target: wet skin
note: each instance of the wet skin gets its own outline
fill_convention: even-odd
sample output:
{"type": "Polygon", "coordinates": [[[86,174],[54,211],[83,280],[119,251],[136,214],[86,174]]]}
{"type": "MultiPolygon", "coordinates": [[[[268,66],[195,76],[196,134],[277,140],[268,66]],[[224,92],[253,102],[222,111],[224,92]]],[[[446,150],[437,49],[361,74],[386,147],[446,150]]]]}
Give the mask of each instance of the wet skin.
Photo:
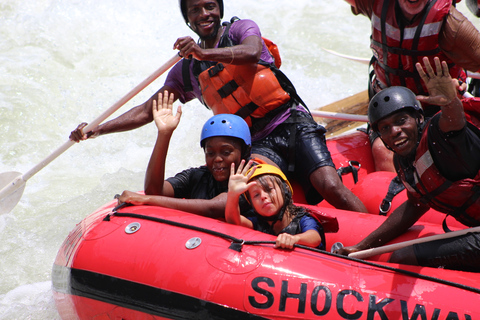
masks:
{"type": "Polygon", "coordinates": [[[205,147],[205,158],[206,164],[216,181],[223,182],[227,182],[230,175],[231,164],[234,163],[236,168],[240,164],[241,158],[241,145],[232,139],[221,137],[213,137],[206,140],[205,147]]]}
{"type": "Polygon", "coordinates": [[[378,129],[382,140],[387,145],[396,153],[403,157],[407,156],[415,151],[418,139],[418,130],[417,119],[413,117],[406,111],[400,111],[383,119],[378,122],[378,129]]]}

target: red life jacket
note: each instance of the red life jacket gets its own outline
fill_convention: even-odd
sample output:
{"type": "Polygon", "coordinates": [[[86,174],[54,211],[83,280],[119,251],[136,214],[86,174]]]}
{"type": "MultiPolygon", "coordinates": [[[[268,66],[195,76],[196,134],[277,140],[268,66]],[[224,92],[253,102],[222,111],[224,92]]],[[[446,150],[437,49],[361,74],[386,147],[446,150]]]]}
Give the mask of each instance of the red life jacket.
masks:
{"type": "Polygon", "coordinates": [[[417,94],[427,94],[426,90],[414,65],[424,57],[428,57],[433,66],[433,57],[439,57],[441,61],[446,61],[450,68],[451,77],[466,81],[466,75],[463,69],[456,66],[445,55],[440,49],[438,39],[444,20],[448,13],[452,4],[452,0],[432,0],[428,2],[422,16],[409,26],[401,26],[396,18],[396,0],[375,1],[371,19],[372,27],[371,47],[373,52],[372,64],[376,79],[372,79],[373,88],[380,87],[376,91],[392,86],[403,86],[407,87],[417,94]]]}
{"type": "MultiPolygon", "coordinates": [[[[405,168],[401,167],[400,161],[396,160],[396,163],[400,178],[404,184],[410,196],[438,211],[451,215],[463,224],[471,227],[480,225],[480,170],[473,179],[468,178],[456,181],[451,181],[443,177],[434,163],[433,158],[428,147],[428,133],[429,123],[427,123],[424,128],[416,153],[414,165],[414,173],[415,185],[411,185],[406,181],[405,174],[405,168]]],[[[467,125],[480,134],[480,123],[477,122],[476,126],[467,122],[467,125]]]]}

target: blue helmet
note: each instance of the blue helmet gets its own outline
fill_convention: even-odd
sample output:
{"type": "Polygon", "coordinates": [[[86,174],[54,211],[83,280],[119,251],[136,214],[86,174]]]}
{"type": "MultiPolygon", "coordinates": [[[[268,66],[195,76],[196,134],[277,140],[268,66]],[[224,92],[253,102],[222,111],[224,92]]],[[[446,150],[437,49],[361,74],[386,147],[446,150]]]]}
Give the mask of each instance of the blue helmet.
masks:
{"type": "Polygon", "coordinates": [[[251,137],[250,130],[247,123],[239,116],[232,114],[219,114],[214,116],[207,120],[202,129],[200,145],[204,148],[206,139],[212,137],[223,136],[237,138],[242,140],[247,147],[251,147],[251,137]]]}

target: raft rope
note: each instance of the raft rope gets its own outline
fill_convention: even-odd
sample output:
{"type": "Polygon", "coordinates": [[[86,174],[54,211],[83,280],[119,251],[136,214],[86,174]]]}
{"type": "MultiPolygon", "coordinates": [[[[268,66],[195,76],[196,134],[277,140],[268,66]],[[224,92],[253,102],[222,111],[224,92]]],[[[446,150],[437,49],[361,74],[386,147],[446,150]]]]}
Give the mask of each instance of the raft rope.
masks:
{"type": "MultiPolygon", "coordinates": [[[[136,218],[156,222],[187,229],[193,230],[227,239],[232,242],[229,248],[236,251],[241,252],[243,245],[275,244],[275,241],[251,241],[237,238],[224,233],[219,232],[196,226],[186,224],[165,219],[140,214],[123,212],[116,211],[125,205],[123,204],[113,209],[112,213],[108,214],[102,221],[110,221],[111,216],[136,218]]],[[[402,269],[384,265],[377,263],[333,253],[326,251],[302,245],[295,244],[294,247],[323,254],[334,257],[356,262],[367,265],[403,274],[405,275],[454,287],[480,294],[480,289],[455,282],[434,277],[402,269]]]]}

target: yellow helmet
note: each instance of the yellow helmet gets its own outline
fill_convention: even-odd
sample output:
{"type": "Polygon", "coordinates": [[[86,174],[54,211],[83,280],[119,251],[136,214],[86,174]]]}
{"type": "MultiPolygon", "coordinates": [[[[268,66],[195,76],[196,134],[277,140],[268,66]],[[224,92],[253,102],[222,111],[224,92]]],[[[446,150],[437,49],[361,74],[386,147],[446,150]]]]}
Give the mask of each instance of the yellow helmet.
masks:
{"type": "Polygon", "coordinates": [[[290,183],[283,172],[277,167],[273,165],[267,164],[259,164],[249,169],[246,174],[247,175],[254,169],[252,168],[256,168],[254,173],[253,174],[249,179],[249,181],[256,177],[266,174],[271,174],[279,176],[283,181],[285,181],[289,188],[293,196],[293,189],[290,183]]]}

